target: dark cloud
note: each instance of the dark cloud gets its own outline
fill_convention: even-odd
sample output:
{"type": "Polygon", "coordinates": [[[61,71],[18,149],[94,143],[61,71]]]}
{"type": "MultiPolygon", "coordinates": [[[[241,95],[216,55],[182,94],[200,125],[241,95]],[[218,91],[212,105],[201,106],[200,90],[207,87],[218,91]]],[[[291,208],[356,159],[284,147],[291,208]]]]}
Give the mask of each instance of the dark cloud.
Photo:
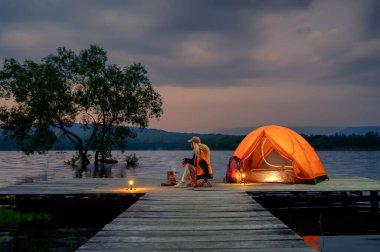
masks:
{"type": "Polygon", "coordinates": [[[366,10],[366,14],[364,17],[366,34],[368,38],[380,38],[380,14],[379,16],[380,10],[380,1],[376,0],[365,0],[368,4],[366,10]]]}
{"type": "Polygon", "coordinates": [[[62,46],[78,51],[96,43],[108,51],[110,62],[124,66],[138,61],[146,66],[151,80],[162,92],[165,99],[167,117],[161,120],[164,126],[156,126],[178,130],[199,130],[185,121],[189,108],[199,108],[199,121],[208,121],[210,112],[218,125],[207,123],[202,130],[224,127],[232,122],[225,114],[232,116],[236,126],[256,125],[269,123],[331,125],[356,124],[366,123],[379,124],[378,114],[380,87],[380,0],[251,0],[93,0],[2,0],[0,10],[0,61],[7,58],[39,60],[62,46]],[[201,99],[198,105],[190,99],[183,99],[189,95],[201,99]],[[232,94],[233,99],[225,99],[232,94]]]}
{"type": "Polygon", "coordinates": [[[234,36],[241,35],[248,31],[252,26],[251,22],[254,22],[254,18],[257,13],[281,11],[282,12],[298,9],[308,8],[310,1],[277,1],[273,0],[267,1],[237,1],[215,0],[177,1],[170,1],[170,5],[166,4],[165,8],[158,9],[164,11],[160,13],[165,18],[160,32],[181,34],[185,33],[200,32],[208,32],[226,34],[230,36],[234,36]]]}
{"type": "Polygon", "coordinates": [[[76,50],[84,49],[90,44],[98,44],[108,50],[112,61],[124,65],[140,60],[150,71],[153,80],[159,84],[186,86],[220,86],[239,85],[244,80],[260,78],[286,79],[291,81],[346,82],[352,83],[360,80],[360,84],[374,85],[380,78],[380,73],[377,75],[379,50],[375,42],[368,46],[367,40],[376,39],[380,33],[378,12],[380,6],[379,1],[347,1],[345,5],[362,5],[364,10],[358,11],[353,8],[344,9],[340,1],[291,1],[281,0],[259,1],[198,0],[134,1],[73,1],[6,0],[0,10],[0,58],[10,57],[39,59],[54,51],[60,45],[76,50]],[[358,55],[346,56],[356,50],[358,55]],[[334,17],[326,16],[330,12],[335,13],[334,17]],[[365,32],[368,36],[362,37],[361,32],[365,32]],[[346,16],[353,16],[352,22],[346,16]],[[357,46],[365,48],[358,51],[357,46]]]}
{"type": "Polygon", "coordinates": [[[367,85],[371,86],[375,86],[379,87],[379,95],[380,93],[380,72],[379,74],[380,66],[380,50],[374,54],[368,57],[362,59],[358,59],[354,61],[348,62],[340,67],[334,74],[338,80],[342,83],[346,83],[355,84],[363,86],[367,85]]]}
{"type": "Polygon", "coordinates": [[[40,59],[59,46],[65,46],[77,50],[85,47],[92,43],[104,46],[107,50],[124,51],[125,55],[154,68],[159,82],[168,82],[179,85],[193,84],[198,85],[226,85],[225,80],[229,83],[240,76],[253,74],[242,70],[247,69],[252,69],[252,64],[244,56],[245,52],[253,46],[263,42],[258,34],[259,29],[255,17],[263,12],[282,12],[307,8],[311,3],[308,1],[232,1],[92,1],[7,1],[1,11],[1,26],[0,30],[3,34],[0,57],[14,57],[40,59]],[[189,59],[189,53],[194,58],[211,49],[207,64],[202,64],[202,59],[189,59]],[[152,58],[158,58],[167,64],[157,64],[152,58]],[[190,48],[190,43],[195,43],[194,48],[190,48]],[[225,59],[220,63],[221,57],[225,59]]]}
{"type": "Polygon", "coordinates": [[[57,1],[19,0],[17,1],[7,0],[2,2],[2,7],[0,10],[0,18],[2,25],[11,25],[15,23],[22,23],[29,24],[27,23],[52,22],[77,22],[76,17],[80,17],[80,13],[84,13],[87,9],[83,2],[77,1],[57,1]]]}

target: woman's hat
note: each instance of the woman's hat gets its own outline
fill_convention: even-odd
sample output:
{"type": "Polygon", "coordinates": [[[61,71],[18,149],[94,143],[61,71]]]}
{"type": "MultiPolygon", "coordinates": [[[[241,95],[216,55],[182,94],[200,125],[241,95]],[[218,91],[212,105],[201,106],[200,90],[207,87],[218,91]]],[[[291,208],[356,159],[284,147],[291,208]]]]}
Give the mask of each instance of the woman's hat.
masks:
{"type": "Polygon", "coordinates": [[[195,136],[196,137],[192,137],[192,138],[187,141],[189,142],[198,143],[198,145],[201,141],[200,138],[195,136]]]}

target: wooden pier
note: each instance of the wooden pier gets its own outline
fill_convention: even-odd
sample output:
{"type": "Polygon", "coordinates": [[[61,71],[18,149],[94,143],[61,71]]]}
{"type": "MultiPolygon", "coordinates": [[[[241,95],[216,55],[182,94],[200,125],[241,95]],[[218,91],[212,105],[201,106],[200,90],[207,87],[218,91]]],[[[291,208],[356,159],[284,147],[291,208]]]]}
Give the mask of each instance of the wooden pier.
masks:
{"type": "Polygon", "coordinates": [[[209,251],[250,251],[254,250],[263,251],[315,251],[280,221],[272,215],[245,193],[236,191],[204,188],[196,189],[184,189],[168,188],[164,191],[149,193],[105,227],[78,250],[81,251],[108,250],[125,251],[157,251],[161,250],[180,251],[200,250],[209,251]]]}
{"type": "Polygon", "coordinates": [[[214,251],[315,251],[312,247],[253,199],[251,195],[265,195],[269,197],[281,193],[290,193],[298,196],[309,193],[320,194],[329,198],[341,195],[342,199],[351,194],[369,202],[374,210],[378,212],[380,181],[352,176],[331,176],[330,180],[322,182],[316,185],[256,184],[235,184],[213,183],[213,187],[195,188],[180,188],[153,186],[160,183],[151,179],[139,178],[136,190],[127,190],[126,179],[77,179],[46,181],[37,183],[18,185],[0,189],[0,204],[30,201],[41,202],[58,199],[59,202],[82,202],[91,199],[95,201],[120,196],[141,197],[137,202],[108,224],[93,237],[80,247],[78,251],[92,251],[96,250],[117,251],[158,251],[162,250],[179,251],[201,250],[214,251]]]}

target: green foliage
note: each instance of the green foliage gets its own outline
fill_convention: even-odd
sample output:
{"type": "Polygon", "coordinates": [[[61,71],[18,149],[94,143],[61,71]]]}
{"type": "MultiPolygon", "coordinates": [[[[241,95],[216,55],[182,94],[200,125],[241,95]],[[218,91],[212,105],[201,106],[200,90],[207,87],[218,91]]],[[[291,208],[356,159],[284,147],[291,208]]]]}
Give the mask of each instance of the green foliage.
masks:
{"type": "Polygon", "coordinates": [[[50,214],[38,212],[23,212],[13,209],[4,208],[0,208],[0,227],[5,226],[7,227],[12,226],[16,226],[24,224],[29,224],[35,222],[47,222],[49,221],[53,218],[50,214]]]}
{"type": "Polygon", "coordinates": [[[106,159],[112,157],[111,149],[107,148],[106,146],[102,146],[99,151],[100,154],[102,159],[106,159]]]}
{"type": "MultiPolygon", "coordinates": [[[[76,152],[70,160],[64,161],[64,162],[65,165],[69,165],[73,167],[77,167],[77,162],[81,160],[81,156],[79,152],[76,152]]],[[[90,160],[91,156],[90,154],[86,154],[88,160],[89,158],[90,160]]]]}
{"type": "Polygon", "coordinates": [[[16,59],[6,59],[0,74],[0,98],[11,101],[0,107],[0,126],[2,127],[5,139],[15,139],[26,153],[32,153],[40,148],[49,148],[56,139],[49,132],[48,127],[58,129],[64,137],[68,139],[79,153],[83,169],[86,164],[86,154],[89,149],[95,150],[97,154],[104,149],[109,149],[115,145],[122,149],[126,147],[127,139],[133,137],[134,133],[129,128],[122,125],[132,125],[143,128],[148,126],[149,119],[158,118],[162,115],[162,101],[160,96],[153,88],[147,76],[147,72],[143,65],[138,63],[122,68],[116,65],[109,65],[106,50],[92,44],[88,49],[83,50],[78,54],[65,48],[58,48],[56,54],[52,54],[42,59],[41,64],[28,60],[21,64],[16,59]],[[82,131],[88,132],[85,136],[76,134],[72,127],[80,119],[82,131]],[[44,131],[38,132],[41,125],[44,131]]]}
{"type": "Polygon", "coordinates": [[[126,164],[127,168],[130,167],[136,167],[138,164],[139,158],[134,154],[130,154],[132,155],[127,155],[126,158],[126,164]]]}
{"type": "Polygon", "coordinates": [[[64,163],[65,165],[69,165],[73,167],[76,167],[77,165],[77,163],[81,158],[79,154],[80,153],[75,153],[71,159],[66,161],[64,161],[64,163]]]}
{"type": "Polygon", "coordinates": [[[57,138],[55,134],[45,125],[37,125],[31,132],[28,136],[23,139],[22,138],[21,150],[28,155],[34,153],[34,150],[41,151],[46,151],[50,149],[51,147],[55,142],[57,138]]]}

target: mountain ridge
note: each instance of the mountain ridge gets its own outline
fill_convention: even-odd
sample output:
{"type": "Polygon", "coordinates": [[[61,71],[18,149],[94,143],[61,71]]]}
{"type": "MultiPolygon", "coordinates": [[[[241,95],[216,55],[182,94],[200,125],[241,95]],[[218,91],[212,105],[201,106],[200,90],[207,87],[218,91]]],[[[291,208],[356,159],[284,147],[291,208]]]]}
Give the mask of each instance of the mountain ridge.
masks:
{"type": "MultiPolygon", "coordinates": [[[[364,135],[369,132],[374,132],[380,135],[380,126],[340,126],[342,127],[334,126],[284,126],[291,129],[295,131],[300,134],[311,135],[332,135],[339,134],[352,135],[350,134],[364,135]]],[[[255,126],[251,127],[231,128],[220,128],[212,132],[215,133],[233,135],[247,135],[252,131],[261,126],[255,126]]]]}
{"type": "MultiPolygon", "coordinates": [[[[206,134],[205,133],[175,132],[168,131],[161,129],[148,128],[142,129],[135,127],[131,127],[136,133],[138,137],[128,139],[127,144],[127,150],[182,150],[189,149],[188,139],[194,136],[200,137],[202,142],[206,143],[212,150],[234,150],[245,136],[256,128],[244,128],[248,132],[244,134],[237,134],[237,135],[214,132],[206,134]]],[[[288,127],[305,136],[310,141],[312,145],[321,146],[326,146],[325,141],[329,142],[328,148],[331,148],[337,144],[337,138],[341,135],[359,135],[363,137],[369,132],[373,132],[376,134],[380,135],[380,126],[359,126],[342,128],[334,127],[306,127],[297,126],[293,127],[288,127]],[[318,142],[324,141],[323,145],[318,142]],[[321,134],[321,132],[325,132],[325,134],[321,134]],[[326,134],[326,132],[330,132],[330,134],[326,134]],[[320,136],[317,138],[312,136],[320,136]]],[[[64,138],[59,138],[59,139],[52,149],[59,150],[72,150],[74,149],[70,141],[64,138]]],[[[14,141],[5,142],[0,132],[0,150],[18,150],[20,149],[14,141]]],[[[87,134],[80,126],[79,124],[74,124],[72,129],[76,134],[84,136],[87,134]]],[[[116,146],[112,149],[118,149],[116,146]]],[[[321,147],[322,150],[327,147],[321,147]]],[[[357,145],[357,143],[353,143],[353,145],[357,145]]],[[[363,142],[359,145],[362,146],[363,142]]],[[[369,144],[369,139],[367,144],[369,144]]]]}

